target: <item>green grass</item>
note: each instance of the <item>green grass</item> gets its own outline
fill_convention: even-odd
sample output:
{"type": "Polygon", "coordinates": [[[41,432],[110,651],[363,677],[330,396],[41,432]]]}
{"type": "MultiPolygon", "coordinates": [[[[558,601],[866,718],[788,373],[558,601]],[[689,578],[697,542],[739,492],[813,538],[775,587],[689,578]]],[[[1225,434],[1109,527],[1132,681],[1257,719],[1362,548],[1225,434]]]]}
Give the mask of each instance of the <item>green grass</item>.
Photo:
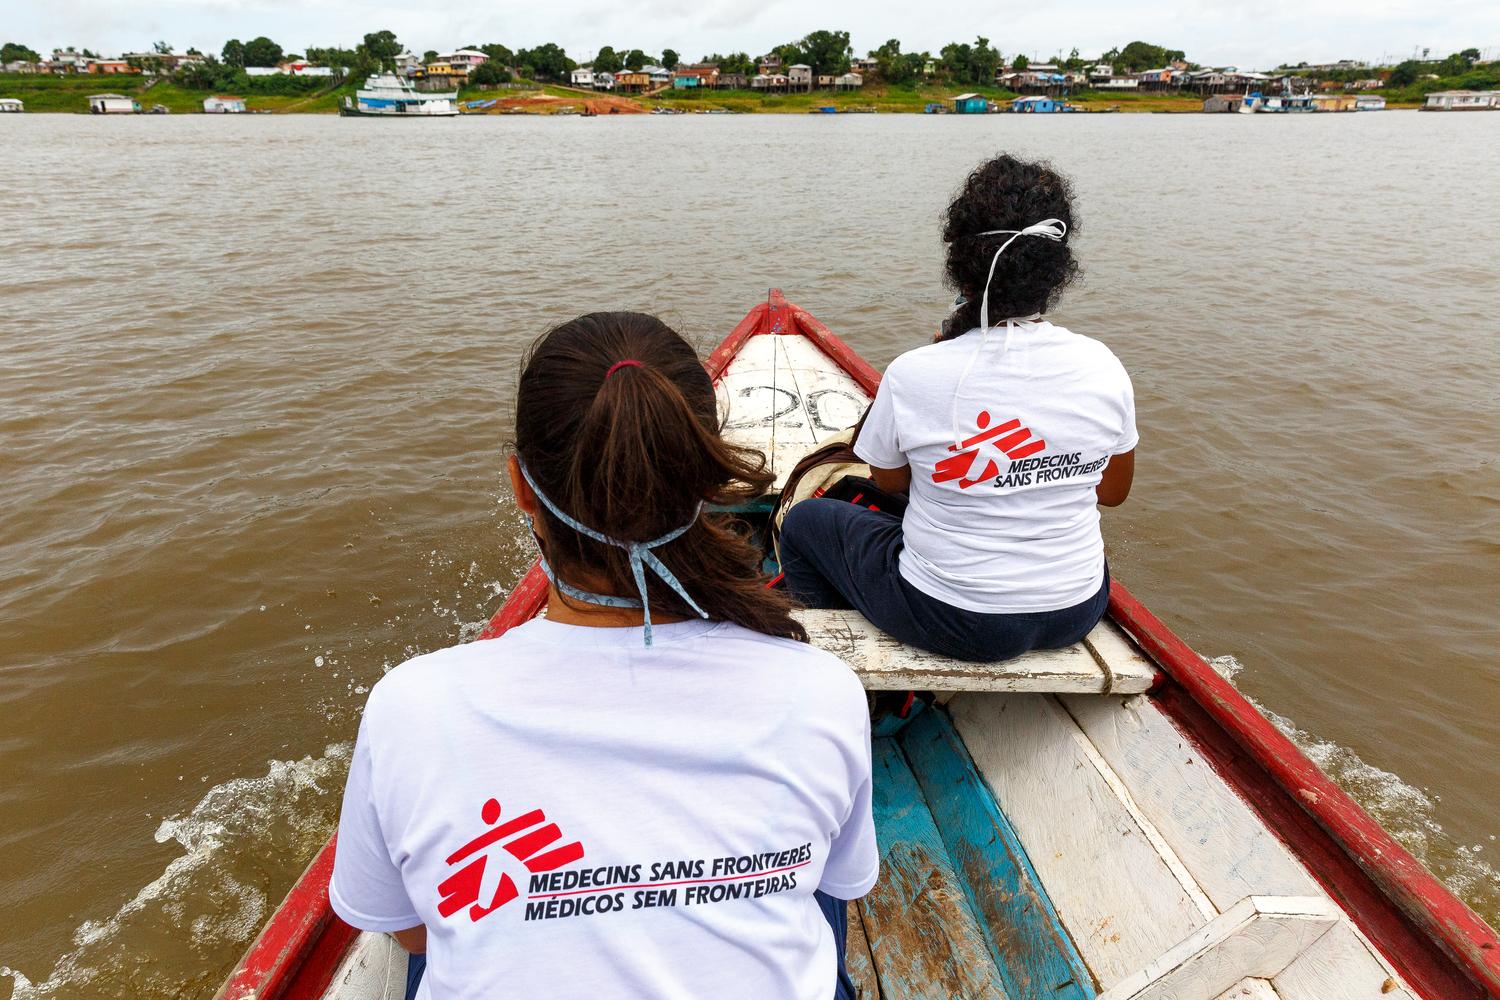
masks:
{"type": "MultiPolygon", "coordinates": [[[[191,90],[166,80],[147,88],[149,78],[138,75],[99,76],[90,75],[66,76],[19,74],[0,74],[0,96],[23,99],[26,112],[61,112],[88,113],[88,96],[103,93],[115,93],[134,98],[146,112],[156,103],[164,106],[174,113],[194,113],[202,111],[202,100],[216,92],[191,90]]],[[[253,111],[317,113],[336,113],[339,96],[354,93],[355,86],[352,82],[318,92],[288,95],[259,94],[252,90],[238,92],[247,100],[247,109],[253,111]]]]}

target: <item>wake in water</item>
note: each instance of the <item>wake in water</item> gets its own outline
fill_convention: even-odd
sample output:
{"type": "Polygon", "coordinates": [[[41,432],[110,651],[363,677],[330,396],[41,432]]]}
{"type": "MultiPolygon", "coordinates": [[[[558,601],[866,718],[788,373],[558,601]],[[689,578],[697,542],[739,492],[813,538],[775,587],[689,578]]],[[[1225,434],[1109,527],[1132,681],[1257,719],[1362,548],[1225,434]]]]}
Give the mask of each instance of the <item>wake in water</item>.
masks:
{"type": "MultiPolygon", "coordinates": [[[[211,994],[218,985],[223,955],[249,943],[287,887],[246,855],[273,860],[289,857],[311,857],[327,837],[348,765],[351,744],[329,745],[323,756],[272,762],[265,776],[233,779],[211,788],[187,815],[162,821],[154,836],[157,843],[178,842],[185,852],[106,921],[87,921],[74,932],[74,949],[63,956],[45,981],[34,984],[16,970],[0,968],[12,978],[14,1000],[86,996],[114,998],[171,997],[211,994]],[[184,951],[199,959],[200,976],[187,983],[159,970],[156,955],[184,951]]],[[[188,963],[173,963],[174,972],[188,963]]]]}
{"type": "MultiPolygon", "coordinates": [[[[1483,845],[1466,845],[1458,843],[1435,819],[1437,801],[1426,792],[1402,780],[1399,776],[1367,762],[1352,750],[1303,731],[1289,719],[1250,699],[1254,705],[1325,773],[1353,797],[1396,840],[1441,879],[1450,890],[1481,914],[1500,912],[1500,870],[1483,857],[1483,845]]],[[[1244,667],[1234,656],[1223,656],[1209,660],[1210,665],[1231,683],[1244,667]]]]}

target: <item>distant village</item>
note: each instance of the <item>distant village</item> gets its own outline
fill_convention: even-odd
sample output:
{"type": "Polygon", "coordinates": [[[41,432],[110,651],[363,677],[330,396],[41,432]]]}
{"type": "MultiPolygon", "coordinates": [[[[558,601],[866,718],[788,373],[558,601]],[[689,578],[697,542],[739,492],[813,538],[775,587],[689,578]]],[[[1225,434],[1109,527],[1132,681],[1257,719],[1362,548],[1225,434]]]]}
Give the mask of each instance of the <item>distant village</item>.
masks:
{"type": "MultiPolygon", "coordinates": [[[[553,44],[515,52],[497,44],[416,55],[399,47],[390,31],[365,36],[366,44],[353,50],[310,49],[306,55],[286,54],[270,40],[230,41],[218,57],[190,49],[180,54],[162,42],[149,51],[105,57],[85,49],[59,48],[47,59],[16,43],[6,43],[0,71],[6,74],[141,76],[179,80],[239,79],[248,86],[273,78],[326,82],[329,87],[379,72],[395,77],[403,88],[422,93],[493,89],[531,80],[591,93],[654,96],[666,93],[745,92],[764,95],[858,92],[872,84],[913,87],[928,84],[976,85],[1002,93],[969,92],[925,104],[927,113],[1063,112],[1083,110],[1068,100],[1081,95],[1175,95],[1197,97],[1206,112],[1380,110],[1387,104],[1381,91],[1443,79],[1455,72],[1480,72],[1482,80],[1500,78],[1496,65],[1472,49],[1443,59],[1415,59],[1384,68],[1353,60],[1256,72],[1232,66],[1204,67],[1188,62],[1181,53],[1138,42],[1091,60],[1077,55],[1041,63],[1018,54],[1007,61],[983,37],[970,44],[946,46],[939,55],[901,52],[895,39],[864,57],[853,57],[843,32],[821,32],[753,59],[744,55],[712,56],[688,65],[669,49],[657,58],[637,50],[604,49],[580,65],[553,44]],[[1159,55],[1161,64],[1135,70],[1142,56],[1159,55]]],[[[1426,110],[1500,110],[1500,89],[1430,89],[1421,94],[1426,110]]],[[[91,95],[87,109],[98,113],[141,113],[141,102],[124,94],[91,95]]],[[[213,114],[247,111],[244,96],[215,94],[203,99],[203,110],[213,114]]],[[[0,112],[25,110],[18,99],[0,97],[0,112]]]]}

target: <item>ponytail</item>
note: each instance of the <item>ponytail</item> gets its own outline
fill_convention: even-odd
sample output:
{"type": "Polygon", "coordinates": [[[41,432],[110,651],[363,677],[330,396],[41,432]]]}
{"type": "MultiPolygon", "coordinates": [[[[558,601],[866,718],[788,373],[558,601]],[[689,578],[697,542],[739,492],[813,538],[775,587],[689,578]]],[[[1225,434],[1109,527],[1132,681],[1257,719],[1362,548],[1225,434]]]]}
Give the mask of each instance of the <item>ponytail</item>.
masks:
{"type": "MultiPolygon", "coordinates": [[[[767,493],[774,482],[761,452],[722,439],[713,384],[691,346],[657,318],[639,313],[592,313],[554,328],[535,343],[524,364],[517,400],[516,451],[541,491],[572,518],[616,539],[643,541],[659,537],[692,522],[684,534],[653,550],[711,619],[730,621],[757,632],[806,641],[805,629],[790,616],[791,604],[783,593],[766,589],[760,573],[760,555],[744,522],[726,513],[695,513],[701,505],[734,507],[767,493]]],[[[576,532],[544,508],[548,562],[559,577],[600,581],[603,593],[624,596],[637,593],[626,551],[576,532]]],[[[681,596],[648,573],[649,604],[657,614],[693,615],[681,596]]]]}

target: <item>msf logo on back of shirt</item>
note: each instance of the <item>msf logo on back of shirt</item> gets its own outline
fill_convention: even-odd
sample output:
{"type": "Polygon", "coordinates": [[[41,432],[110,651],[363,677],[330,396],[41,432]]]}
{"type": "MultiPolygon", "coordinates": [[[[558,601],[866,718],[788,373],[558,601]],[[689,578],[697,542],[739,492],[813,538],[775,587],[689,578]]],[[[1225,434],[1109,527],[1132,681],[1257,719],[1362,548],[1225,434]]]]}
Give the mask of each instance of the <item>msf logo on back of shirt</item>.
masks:
{"type": "Polygon", "coordinates": [[[957,453],[938,462],[932,475],[934,483],[957,482],[960,489],[966,489],[980,482],[994,479],[999,473],[998,459],[1009,461],[1022,459],[1044,450],[1047,442],[1039,438],[1033,438],[1031,430],[1021,426],[1020,419],[1012,419],[991,428],[991,414],[981,410],[976,419],[979,432],[959,443],[948,446],[948,451],[957,453]]]}
{"type": "Polygon", "coordinates": [[[470,920],[476,922],[519,896],[519,892],[512,877],[499,869],[498,863],[493,864],[487,849],[496,845],[524,864],[530,873],[550,871],[583,858],[585,849],[577,841],[553,847],[563,836],[556,824],[547,822],[544,811],[533,810],[496,826],[502,812],[499,802],[492,798],[483,805],[480,818],[491,828],[453,852],[445,861],[449,867],[468,862],[437,886],[441,897],[437,910],[445,919],[467,907],[470,920]]]}

